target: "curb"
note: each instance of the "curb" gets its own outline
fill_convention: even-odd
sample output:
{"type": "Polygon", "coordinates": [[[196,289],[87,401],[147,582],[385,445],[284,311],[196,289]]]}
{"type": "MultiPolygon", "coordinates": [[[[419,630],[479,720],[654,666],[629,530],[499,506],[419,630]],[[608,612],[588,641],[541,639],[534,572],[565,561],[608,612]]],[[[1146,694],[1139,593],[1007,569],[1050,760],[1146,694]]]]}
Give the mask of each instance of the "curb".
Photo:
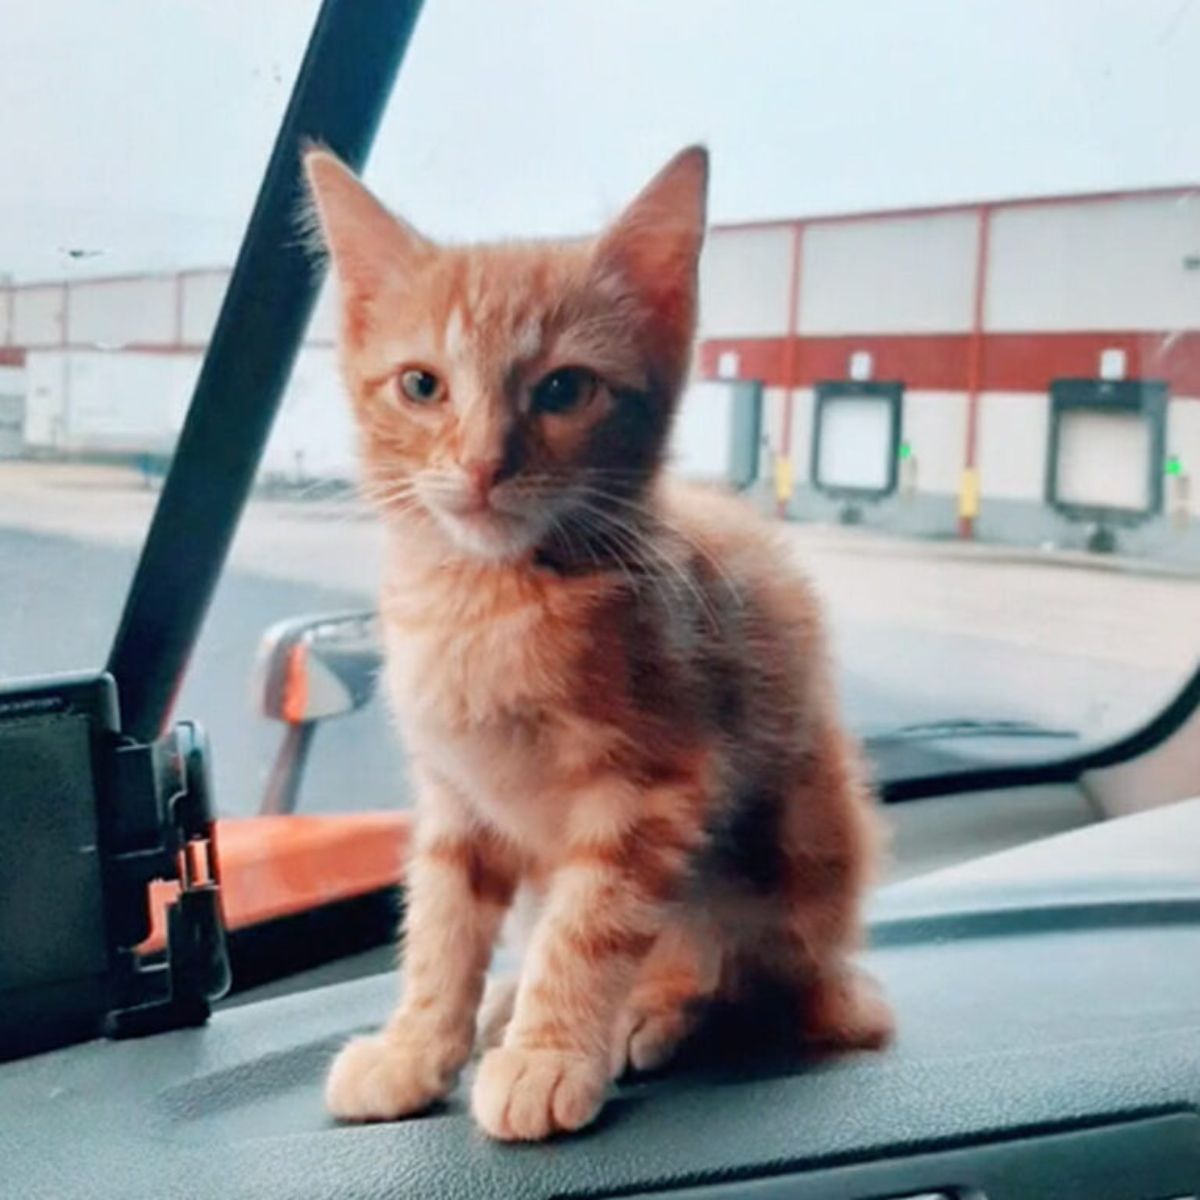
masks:
{"type": "Polygon", "coordinates": [[[803,550],[808,532],[818,536],[808,543],[813,548],[832,553],[861,556],[883,555],[899,558],[938,558],[956,561],[1054,567],[1119,574],[1153,576],[1200,583],[1200,566],[1125,555],[1101,555],[1082,550],[1059,548],[1046,549],[989,543],[910,538],[890,535],[877,530],[856,534],[849,533],[840,527],[790,520],[786,524],[803,550]]]}

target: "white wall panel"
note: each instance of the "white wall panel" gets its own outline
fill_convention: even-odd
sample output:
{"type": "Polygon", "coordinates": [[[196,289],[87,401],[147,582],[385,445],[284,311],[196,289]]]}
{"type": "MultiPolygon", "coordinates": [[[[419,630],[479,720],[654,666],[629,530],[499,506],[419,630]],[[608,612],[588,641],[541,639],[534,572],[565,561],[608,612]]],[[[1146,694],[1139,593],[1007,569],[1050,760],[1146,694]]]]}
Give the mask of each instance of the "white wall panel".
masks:
{"type": "Polygon", "coordinates": [[[793,394],[793,405],[791,451],[794,483],[797,487],[812,486],[811,465],[815,395],[811,388],[797,388],[793,394]]]}
{"type": "Polygon", "coordinates": [[[353,478],[357,475],[354,428],[349,403],[343,394],[335,352],[330,348],[309,348],[301,351],[264,456],[263,470],[287,476],[353,478]]]}
{"type": "Polygon", "coordinates": [[[62,343],[64,331],[64,287],[54,285],[23,287],[15,290],[12,325],[14,344],[27,347],[53,346],[62,343]]]}
{"type": "Polygon", "coordinates": [[[993,217],[986,319],[988,329],[1009,331],[1165,329],[1196,327],[1200,320],[1200,271],[1183,269],[1185,256],[1200,254],[1200,198],[1132,198],[1108,202],[1024,207],[997,211],[993,217]]]}
{"type": "Polygon", "coordinates": [[[12,344],[12,317],[15,292],[11,289],[0,289],[0,345],[12,344]]]}
{"type": "Polygon", "coordinates": [[[774,463],[782,435],[784,392],[782,388],[768,387],[763,390],[763,406],[759,461],[759,476],[764,485],[774,490],[774,463]]]}
{"type": "Polygon", "coordinates": [[[956,495],[959,488],[964,460],[967,417],[967,399],[964,392],[907,391],[904,396],[901,438],[909,444],[917,466],[917,492],[956,495]]]}
{"type": "Polygon", "coordinates": [[[338,332],[338,318],[339,312],[337,288],[331,277],[327,277],[319,295],[306,336],[306,340],[327,343],[335,342],[338,332]]]}
{"type": "Polygon", "coordinates": [[[73,448],[115,449],[124,451],[167,450],[175,443],[199,369],[201,358],[197,355],[118,352],[75,352],[66,361],[64,415],[66,443],[73,448]]]}
{"type": "Polygon", "coordinates": [[[41,448],[52,448],[62,446],[64,437],[63,408],[63,383],[67,354],[61,351],[31,351],[26,358],[26,409],[25,440],[28,445],[41,448]]]}
{"type": "Polygon", "coordinates": [[[698,381],[689,387],[682,398],[673,428],[668,455],[672,470],[684,478],[711,482],[727,480],[733,432],[733,396],[730,384],[722,381],[698,381]]]}
{"type": "Polygon", "coordinates": [[[0,460],[21,455],[25,444],[26,404],[26,372],[24,367],[0,365],[0,460]]]}
{"type": "Polygon", "coordinates": [[[25,445],[25,402],[24,371],[16,368],[0,366],[0,462],[21,456],[25,445]]]}
{"type": "Polygon", "coordinates": [[[806,334],[955,332],[971,328],[978,217],[973,212],[923,216],[882,218],[838,224],[819,223],[808,227],[803,238],[800,331],[806,334]]]}
{"type": "Polygon", "coordinates": [[[709,237],[700,264],[700,328],[703,337],[769,337],[786,333],[791,279],[793,234],[790,227],[773,227],[764,229],[713,230],[709,237]]]}
{"type": "Polygon", "coordinates": [[[210,338],[229,282],[230,272],[222,270],[190,273],[183,276],[182,340],[187,345],[205,345],[210,338]]]}
{"type": "Polygon", "coordinates": [[[69,290],[69,339],[72,345],[117,348],[134,343],[168,345],[175,341],[177,314],[176,282],[174,276],[73,283],[69,290]]]}
{"type": "Polygon", "coordinates": [[[763,414],[762,435],[769,443],[773,451],[779,447],[782,438],[784,407],[786,391],[779,387],[765,387],[763,393],[763,414]]]}
{"type": "MultiPolygon", "coordinates": [[[[1169,404],[1167,418],[1166,453],[1179,457],[1184,471],[1190,476],[1190,511],[1194,514],[1200,514],[1200,400],[1193,399],[1183,400],[1175,399],[1169,404]]],[[[1168,490],[1172,482],[1168,479],[1168,490]]]]}
{"type": "MultiPolygon", "coordinates": [[[[211,336],[229,283],[230,272],[222,270],[186,273],[183,278],[183,342],[188,345],[205,345],[211,336]]],[[[334,285],[328,279],[320,292],[313,316],[305,340],[332,341],[336,334],[336,295],[334,285]]]]}
{"type": "Polygon", "coordinates": [[[977,455],[982,497],[1042,502],[1045,494],[1045,474],[1049,429],[1049,397],[1043,394],[1011,393],[984,393],[980,398],[977,455]]]}

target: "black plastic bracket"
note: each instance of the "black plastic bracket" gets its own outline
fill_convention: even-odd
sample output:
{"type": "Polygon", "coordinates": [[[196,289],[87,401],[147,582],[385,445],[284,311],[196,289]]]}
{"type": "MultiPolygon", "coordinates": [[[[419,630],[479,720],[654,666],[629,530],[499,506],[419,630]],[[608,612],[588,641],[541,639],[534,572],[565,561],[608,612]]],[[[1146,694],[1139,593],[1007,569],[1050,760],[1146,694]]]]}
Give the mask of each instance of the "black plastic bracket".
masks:
{"type": "Polygon", "coordinates": [[[140,897],[137,903],[113,915],[116,922],[132,919],[138,923],[123,931],[124,940],[116,948],[121,1002],[106,1014],[104,1029],[109,1037],[128,1037],[205,1022],[212,1002],[226,993],[231,981],[220,903],[219,869],[215,846],[207,741],[199,725],[181,721],[170,733],[150,744],[126,743],[115,752],[116,771],[121,787],[121,812],[136,824],[138,836],[111,857],[111,868],[123,892],[126,888],[140,897]],[[177,884],[178,896],[166,907],[166,948],[160,962],[148,962],[129,939],[145,932],[141,925],[150,883],[156,880],[177,884]]]}
{"type": "Polygon", "coordinates": [[[115,683],[110,675],[97,673],[26,680],[0,688],[0,897],[0,1060],[105,1034],[124,1037],[202,1023],[231,981],[223,924],[206,740],[200,727],[186,721],[150,743],[132,739],[121,730],[115,683]],[[174,892],[164,909],[165,940],[150,952],[152,884],[174,892]]]}

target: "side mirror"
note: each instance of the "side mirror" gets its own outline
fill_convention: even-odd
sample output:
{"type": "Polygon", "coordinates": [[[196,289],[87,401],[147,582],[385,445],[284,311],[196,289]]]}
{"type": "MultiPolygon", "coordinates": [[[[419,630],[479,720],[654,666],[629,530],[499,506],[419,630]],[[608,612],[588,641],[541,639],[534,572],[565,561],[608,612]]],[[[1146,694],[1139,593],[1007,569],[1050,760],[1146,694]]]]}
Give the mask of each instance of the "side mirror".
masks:
{"type": "Polygon", "coordinates": [[[259,812],[269,814],[290,812],[295,809],[302,775],[318,722],[351,713],[365,706],[373,697],[382,660],[377,617],[372,611],[292,618],[269,627],[261,639],[254,684],[257,707],[265,715],[286,724],[285,736],[269,777],[259,812]]]}
{"type": "Polygon", "coordinates": [[[289,724],[303,724],[348,714],[364,706],[373,696],[381,660],[377,616],[368,612],[290,618],[270,627],[261,639],[255,685],[259,708],[264,715],[289,724]]]}

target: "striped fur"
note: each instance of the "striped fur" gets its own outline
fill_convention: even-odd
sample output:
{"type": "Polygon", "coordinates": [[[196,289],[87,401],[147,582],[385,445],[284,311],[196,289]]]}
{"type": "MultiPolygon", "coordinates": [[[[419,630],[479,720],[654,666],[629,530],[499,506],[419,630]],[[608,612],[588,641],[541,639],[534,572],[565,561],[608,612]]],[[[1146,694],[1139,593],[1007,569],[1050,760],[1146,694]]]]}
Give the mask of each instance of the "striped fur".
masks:
{"type": "Polygon", "coordinates": [[[334,158],[317,150],[305,159],[316,208],[341,288],[343,370],[360,431],[366,491],[384,517],[390,547],[382,600],[389,692],[417,771],[417,832],[409,871],[403,1000],[383,1031],[344,1048],[326,1083],[329,1108],[343,1119],[388,1119],[420,1110],[445,1095],[470,1055],[477,1024],[487,1040],[471,1094],[478,1123],[495,1138],[530,1140],[581,1127],[596,1115],[613,1074],[663,1064],[710,1001],[746,996],[766,976],[790,992],[798,1031],[829,1046],[878,1046],[890,1030],[887,1009],[848,966],[860,936],[860,902],[876,856],[875,820],[855,749],[838,724],[818,605],[771,528],[731,498],[673,483],[662,474],[664,451],[695,331],[697,260],[703,236],[707,157],[695,148],[674,159],[605,233],[585,242],[439,248],[388,214],[334,158]],[[520,979],[479,1011],[492,944],[510,907],[533,913],[520,979]],[[544,380],[567,367],[593,382],[567,412],[538,408],[544,380]],[[397,383],[411,369],[437,379],[436,403],[416,403],[397,383]]]}

